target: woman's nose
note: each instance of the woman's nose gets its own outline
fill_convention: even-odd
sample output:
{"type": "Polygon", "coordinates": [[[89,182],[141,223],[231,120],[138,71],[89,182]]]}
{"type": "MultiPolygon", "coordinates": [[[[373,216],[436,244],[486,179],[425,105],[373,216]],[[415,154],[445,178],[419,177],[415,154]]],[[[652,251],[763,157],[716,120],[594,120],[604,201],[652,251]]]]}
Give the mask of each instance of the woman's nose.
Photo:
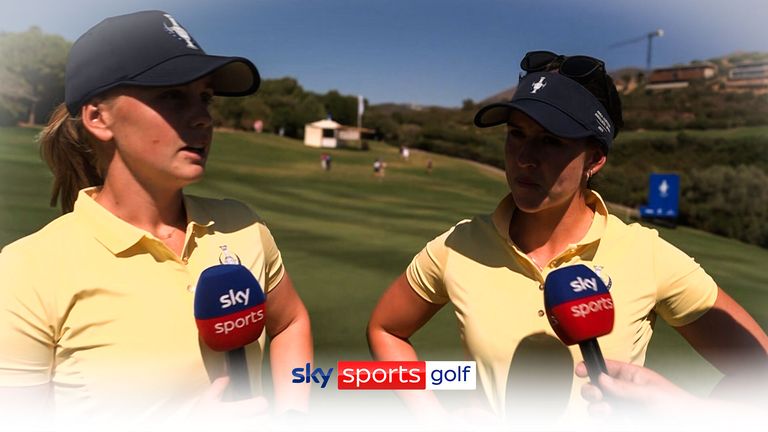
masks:
{"type": "Polygon", "coordinates": [[[515,159],[519,167],[527,167],[536,166],[537,164],[536,147],[535,143],[530,140],[525,140],[518,144],[516,151],[515,159]]]}

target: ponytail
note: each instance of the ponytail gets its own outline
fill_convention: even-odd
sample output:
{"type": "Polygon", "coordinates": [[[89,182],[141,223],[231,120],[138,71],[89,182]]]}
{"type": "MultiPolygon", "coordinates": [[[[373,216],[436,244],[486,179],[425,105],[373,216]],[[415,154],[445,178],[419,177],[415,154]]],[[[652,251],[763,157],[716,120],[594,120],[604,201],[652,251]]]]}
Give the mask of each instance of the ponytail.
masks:
{"type": "Polygon", "coordinates": [[[104,170],[100,168],[95,149],[95,139],[84,128],[81,119],[70,117],[65,104],[61,103],[54,111],[49,122],[40,134],[39,139],[41,156],[52,172],[54,177],[50,205],[54,208],[60,199],[62,213],[67,213],[72,211],[79,190],[87,187],[102,185],[104,178],[104,170]]]}

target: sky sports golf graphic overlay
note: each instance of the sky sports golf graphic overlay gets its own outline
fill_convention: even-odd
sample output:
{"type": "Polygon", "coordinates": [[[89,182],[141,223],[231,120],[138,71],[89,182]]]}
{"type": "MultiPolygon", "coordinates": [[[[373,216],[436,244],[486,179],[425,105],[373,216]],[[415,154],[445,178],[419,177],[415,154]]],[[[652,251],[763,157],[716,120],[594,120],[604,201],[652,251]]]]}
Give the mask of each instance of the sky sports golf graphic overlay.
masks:
{"type": "MultiPolygon", "coordinates": [[[[337,361],[337,390],[476,390],[476,363],[472,361],[337,361]]],[[[334,372],[334,368],[324,369],[320,367],[314,368],[308,362],[305,366],[292,369],[293,383],[314,383],[319,384],[321,388],[326,388],[334,372]]]]}

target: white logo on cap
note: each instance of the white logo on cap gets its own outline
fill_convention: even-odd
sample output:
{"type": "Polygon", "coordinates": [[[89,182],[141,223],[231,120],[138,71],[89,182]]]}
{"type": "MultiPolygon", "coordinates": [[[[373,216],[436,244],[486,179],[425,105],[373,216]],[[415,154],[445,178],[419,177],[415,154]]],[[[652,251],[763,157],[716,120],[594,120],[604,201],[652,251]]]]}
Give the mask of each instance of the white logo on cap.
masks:
{"type": "Polygon", "coordinates": [[[603,133],[611,133],[611,125],[609,121],[603,114],[600,110],[597,110],[594,115],[598,124],[598,130],[603,133]]]}
{"type": "Polygon", "coordinates": [[[545,80],[546,78],[542,76],[543,77],[540,77],[539,81],[532,84],[532,89],[531,94],[535,94],[537,91],[546,86],[545,80]]]}
{"type": "Polygon", "coordinates": [[[191,36],[189,34],[172,16],[168,14],[163,14],[170,22],[170,26],[164,23],[164,26],[167,32],[171,33],[175,33],[177,36],[185,41],[188,48],[199,49],[192,40],[191,36]]]}

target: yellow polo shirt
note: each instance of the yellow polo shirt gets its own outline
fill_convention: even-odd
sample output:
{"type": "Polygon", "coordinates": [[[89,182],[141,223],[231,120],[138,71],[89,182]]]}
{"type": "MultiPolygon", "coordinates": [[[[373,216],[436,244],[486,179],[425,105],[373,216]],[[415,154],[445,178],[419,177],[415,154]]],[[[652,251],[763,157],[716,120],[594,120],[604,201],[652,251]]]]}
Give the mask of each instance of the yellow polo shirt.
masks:
{"type": "Polygon", "coordinates": [[[511,194],[503,200],[493,214],[463,221],[430,242],[415,257],[406,272],[410,285],[425,300],[437,304],[452,303],[463,343],[468,353],[477,363],[480,383],[491,406],[499,414],[518,413],[530,401],[549,403],[548,415],[553,416],[564,412],[579,415],[585,411],[585,403],[579,395],[582,382],[573,375],[573,366],[583,359],[578,345],[567,347],[557,340],[544,312],[543,284],[548,273],[563,265],[584,263],[597,268],[599,274],[611,286],[610,290],[615,306],[615,321],[612,333],[598,339],[604,357],[643,365],[657,314],[674,327],[691,323],[713,306],[717,295],[717,285],[692,258],[660,238],[657,231],[635,224],[627,225],[609,213],[598,193],[589,190],[587,202],[595,211],[592,225],[582,240],[570,246],[541,270],[509,238],[509,226],[515,207],[511,194]]]}
{"type": "MultiPolygon", "coordinates": [[[[280,252],[262,220],[243,204],[236,201],[184,196],[188,220],[185,245],[180,258],[158,239],[113,215],[92,199],[96,188],[80,191],[73,211],[56,219],[39,231],[4,247],[0,258],[0,386],[18,387],[46,384],[52,385],[57,418],[77,421],[120,418],[139,419],[167,415],[188,405],[209,387],[211,379],[224,374],[225,353],[211,351],[199,341],[193,313],[194,288],[202,270],[219,263],[222,245],[249,268],[265,290],[269,291],[279,283],[284,273],[280,252]]],[[[253,389],[260,393],[260,377],[265,337],[263,333],[260,339],[246,347],[253,389]]]]}

